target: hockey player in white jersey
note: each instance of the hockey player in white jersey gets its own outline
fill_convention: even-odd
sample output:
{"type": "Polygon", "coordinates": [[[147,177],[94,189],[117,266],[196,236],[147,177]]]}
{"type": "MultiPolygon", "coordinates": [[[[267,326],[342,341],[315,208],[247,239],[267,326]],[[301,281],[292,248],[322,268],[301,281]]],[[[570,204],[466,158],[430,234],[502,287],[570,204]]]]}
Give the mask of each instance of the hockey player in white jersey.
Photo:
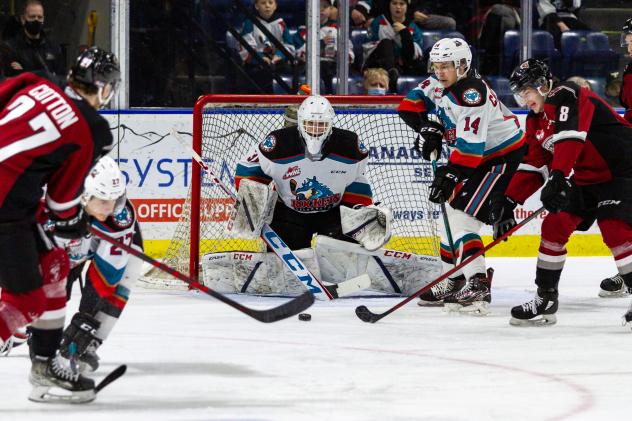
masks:
{"type": "MultiPolygon", "coordinates": [[[[73,281],[80,278],[85,263],[90,262],[81,290],[81,298],[79,309],[63,333],[60,350],[61,356],[78,362],[79,371],[95,371],[98,367],[97,349],[108,336],[121,314],[127,302],[133,285],[140,275],[141,261],[137,259],[130,259],[129,254],[96,237],[89,236],[76,240],[68,240],[55,237],[56,243],[67,250],[72,268],[67,285],[68,299],[72,289],[73,281]]],[[[107,156],[100,159],[87,177],[84,184],[84,192],[81,198],[86,213],[92,217],[91,226],[122,242],[139,250],[143,250],[142,236],[136,220],[134,207],[127,199],[125,193],[125,179],[118,166],[112,158],[107,156]]]]}
{"type": "MultiPolygon", "coordinates": [[[[483,224],[489,224],[489,204],[491,196],[503,193],[524,152],[524,134],[515,115],[500,102],[492,89],[471,68],[472,55],[467,42],[456,38],[443,38],[432,47],[429,58],[433,74],[408,93],[398,108],[400,117],[423,138],[422,157],[427,160],[440,155],[444,138],[450,152],[447,164],[437,168],[434,180],[430,186],[429,199],[435,203],[445,203],[455,250],[450,249],[445,227],[441,228],[441,258],[446,272],[456,262],[467,258],[483,248],[479,232],[483,224]],[[428,114],[436,114],[441,123],[428,118],[428,114]]],[[[420,305],[446,305],[449,309],[484,314],[491,299],[491,272],[486,274],[485,259],[481,256],[465,267],[452,278],[446,280],[420,296],[420,305]]]]}
{"type": "MultiPolygon", "coordinates": [[[[302,102],[298,112],[298,125],[273,131],[249,152],[237,165],[235,183],[242,203],[235,218],[233,231],[247,237],[257,237],[264,222],[269,223],[271,227],[320,280],[338,283],[367,271],[372,280],[371,288],[380,288],[383,277],[372,275],[373,265],[369,257],[374,253],[379,254],[382,246],[390,239],[391,213],[387,208],[373,204],[373,192],[365,174],[368,158],[368,150],[356,133],[333,127],[334,111],[328,100],[320,96],[309,96],[302,102]],[[315,249],[311,248],[313,234],[318,234],[315,249]],[[244,210],[248,208],[254,231],[244,210]]],[[[214,252],[202,259],[206,277],[209,272],[217,274],[222,260],[228,263],[238,261],[238,269],[228,267],[227,285],[224,289],[215,282],[214,287],[228,292],[275,293],[297,292],[303,289],[303,285],[284,275],[277,257],[271,253],[234,253],[230,256],[214,252]],[[233,280],[230,273],[236,273],[233,280]]]]}

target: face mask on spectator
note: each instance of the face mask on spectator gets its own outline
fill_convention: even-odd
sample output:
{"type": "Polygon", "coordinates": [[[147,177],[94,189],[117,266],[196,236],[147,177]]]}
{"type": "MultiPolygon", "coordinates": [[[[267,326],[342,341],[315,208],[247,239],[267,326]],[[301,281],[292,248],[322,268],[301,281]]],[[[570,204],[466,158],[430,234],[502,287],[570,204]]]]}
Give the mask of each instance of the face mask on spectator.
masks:
{"type": "Polygon", "coordinates": [[[367,94],[370,95],[386,95],[386,89],[381,87],[369,87],[367,90],[367,94]]]}
{"type": "Polygon", "coordinates": [[[40,34],[43,28],[43,22],[36,20],[32,20],[34,21],[25,21],[24,26],[25,30],[32,36],[36,36],[40,34]]]}

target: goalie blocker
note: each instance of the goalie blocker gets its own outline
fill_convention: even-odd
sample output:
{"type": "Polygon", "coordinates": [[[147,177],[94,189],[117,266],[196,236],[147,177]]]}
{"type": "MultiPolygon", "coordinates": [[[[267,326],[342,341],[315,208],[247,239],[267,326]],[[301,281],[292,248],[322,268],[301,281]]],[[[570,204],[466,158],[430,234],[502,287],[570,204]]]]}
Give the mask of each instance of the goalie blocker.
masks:
{"type": "MultiPolygon", "coordinates": [[[[316,236],[314,247],[294,251],[309,270],[325,282],[341,285],[366,274],[370,279],[370,290],[407,295],[422,287],[437,277],[442,270],[438,258],[382,248],[371,252],[359,245],[323,236],[316,236]]],[[[273,253],[241,252],[209,253],[202,258],[203,282],[206,286],[225,293],[278,294],[296,295],[305,291],[306,287],[301,283],[285,268],[273,253]]],[[[357,289],[347,289],[348,293],[357,292],[357,289]]],[[[339,295],[346,295],[339,289],[339,295]]]]}

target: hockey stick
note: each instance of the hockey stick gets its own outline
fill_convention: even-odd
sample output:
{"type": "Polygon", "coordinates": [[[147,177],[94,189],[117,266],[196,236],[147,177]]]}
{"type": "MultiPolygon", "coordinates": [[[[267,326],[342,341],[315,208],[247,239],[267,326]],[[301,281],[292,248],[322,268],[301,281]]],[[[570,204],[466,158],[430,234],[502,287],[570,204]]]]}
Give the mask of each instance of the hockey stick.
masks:
{"type": "MultiPolygon", "coordinates": [[[[302,262],[273,230],[267,223],[264,223],[260,235],[261,239],[269,246],[282,262],[292,273],[298,281],[304,284],[310,292],[320,299],[327,299],[331,300],[358,290],[370,287],[370,278],[366,275],[359,276],[334,285],[325,285],[312,274],[302,262]]],[[[184,140],[176,130],[172,129],[171,133],[178,142],[189,149],[193,159],[210,178],[212,182],[220,187],[234,202],[236,206],[242,205],[251,229],[255,229],[247,207],[239,199],[213,172],[198,153],[189,145],[184,140]]]]}
{"type": "MultiPolygon", "coordinates": [[[[445,202],[440,204],[443,219],[444,227],[449,244],[450,249],[452,257],[452,261],[455,266],[457,263],[456,252],[451,231],[447,214],[445,202]]],[[[433,173],[436,174],[437,168],[437,154],[434,150],[431,155],[432,161],[431,160],[432,165],[433,173]]]]}
{"type": "Polygon", "coordinates": [[[438,283],[442,281],[462,268],[511,235],[516,231],[534,219],[544,211],[544,207],[541,207],[528,217],[513,227],[507,232],[493,241],[483,248],[434,280],[409,296],[385,312],[378,314],[373,313],[364,305],[356,307],[355,313],[363,322],[374,323],[385,317],[414,299],[438,283]]]}
{"type": "Polygon", "coordinates": [[[247,315],[259,321],[266,323],[275,322],[295,315],[303,311],[312,305],[314,301],[314,296],[308,291],[277,307],[264,310],[258,310],[250,308],[230,299],[224,295],[197,282],[173,268],[154,259],[142,252],[123,243],[118,241],[97,229],[93,227],[89,227],[89,231],[95,236],[100,238],[130,254],[144,261],[186,283],[190,286],[209,295],[247,315]]]}

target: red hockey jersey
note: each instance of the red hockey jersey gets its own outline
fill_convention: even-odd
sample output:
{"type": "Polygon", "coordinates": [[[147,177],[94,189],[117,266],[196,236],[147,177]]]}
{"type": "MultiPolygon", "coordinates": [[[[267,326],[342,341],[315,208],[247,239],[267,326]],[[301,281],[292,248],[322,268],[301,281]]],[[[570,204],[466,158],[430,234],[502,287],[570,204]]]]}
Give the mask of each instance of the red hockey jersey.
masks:
{"type": "Polygon", "coordinates": [[[616,177],[632,177],[632,127],[602,99],[594,93],[573,83],[563,83],[554,86],[546,99],[543,112],[537,114],[530,112],[527,117],[526,130],[528,149],[518,170],[512,179],[506,191],[507,196],[521,204],[544,183],[550,171],[559,170],[567,176],[573,171],[574,181],[579,185],[588,185],[606,182],[616,177]]]}
{"type": "Polygon", "coordinates": [[[112,148],[112,138],[107,121],[69,87],[64,91],[51,82],[30,73],[24,73],[0,84],[0,193],[0,223],[34,218],[46,185],[46,205],[61,218],[71,217],[76,212],[85,177],[95,161],[112,148]]]}

